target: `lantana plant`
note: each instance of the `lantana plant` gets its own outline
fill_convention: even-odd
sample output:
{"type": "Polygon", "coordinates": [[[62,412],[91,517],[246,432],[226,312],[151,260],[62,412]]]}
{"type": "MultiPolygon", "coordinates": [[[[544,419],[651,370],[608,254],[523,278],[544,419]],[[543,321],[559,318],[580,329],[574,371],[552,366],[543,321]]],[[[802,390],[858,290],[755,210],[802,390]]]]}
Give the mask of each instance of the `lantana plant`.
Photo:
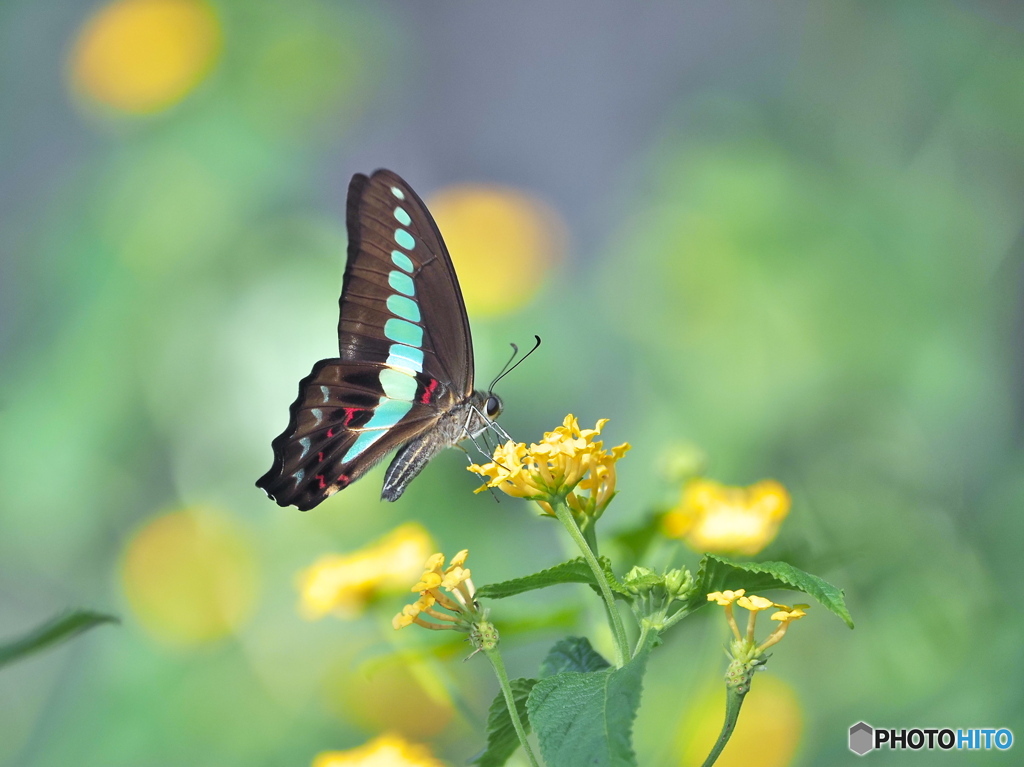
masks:
{"type": "Polygon", "coordinates": [[[447,562],[440,552],[428,557],[424,571],[410,590],[418,596],[392,619],[395,630],[412,626],[465,633],[474,650],[489,659],[501,689],[489,711],[485,748],[470,762],[485,767],[503,765],[521,746],[532,766],[569,767],[598,764],[620,766],[637,765],[631,738],[649,656],[670,629],[708,604],[721,606],[731,635],[727,643],[726,704],[723,729],[704,765],[713,764],[730,738],[756,671],[764,668],[770,654],[795,621],[807,615],[808,604],[787,606],[761,594],[774,589],[806,593],[853,628],[841,591],[823,580],[783,562],[741,562],[726,558],[722,552],[752,557],[774,538],[791,502],[783,485],[768,480],[746,488],[731,488],[700,478],[690,478],[678,507],[652,517],[649,525],[667,539],[678,538],[705,554],[695,572],[681,566],[657,570],[637,562],[621,570],[598,551],[597,523],[616,496],[616,465],[631,447],[626,443],[607,450],[599,438],[607,420],[599,420],[594,429],[582,429],[571,414],[560,425],[529,446],[509,440],[495,449],[491,461],[468,468],[485,479],[478,491],[492,489],[536,503],[542,515],[557,518],[581,555],[534,574],[476,588],[466,565],[469,551],[460,551],[447,562]],[[559,640],[550,650],[535,678],[508,679],[500,650],[501,616],[491,616],[494,601],[565,583],[587,583],[601,599],[614,647],[610,661],[597,652],[586,637],[574,636],[559,640]],[[758,640],[758,613],[766,613],[775,630],[758,640]],[[734,611],[737,606],[748,615],[742,631],[734,611]]]}

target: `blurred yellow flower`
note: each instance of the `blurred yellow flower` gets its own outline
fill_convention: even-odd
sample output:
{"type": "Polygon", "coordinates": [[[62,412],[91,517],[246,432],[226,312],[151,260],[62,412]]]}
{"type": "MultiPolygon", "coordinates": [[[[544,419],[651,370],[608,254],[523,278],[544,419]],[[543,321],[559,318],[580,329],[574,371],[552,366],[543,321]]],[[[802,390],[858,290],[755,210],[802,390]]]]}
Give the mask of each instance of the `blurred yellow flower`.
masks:
{"type": "Polygon", "coordinates": [[[256,596],[256,565],[254,553],[248,539],[230,517],[199,508],[191,508],[152,518],[131,537],[124,552],[121,565],[121,579],[129,605],[143,627],[158,638],[177,644],[192,645],[219,639],[235,631],[249,615],[256,596]]]}
{"type": "Polygon", "coordinates": [[[436,759],[425,746],[411,743],[400,736],[392,734],[385,734],[357,748],[345,751],[322,752],[314,760],[311,767],[444,767],[443,763],[436,759]]]}
{"type": "Polygon", "coordinates": [[[300,575],[300,610],[305,617],[316,620],[331,612],[348,617],[358,616],[372,600],[381,594],[406,591],[409,582],[420,570],[422,563],[434,545],[428,532],[419,523],[409,522],[401,525],[373,543],[348,554],[333,554],[322,557],[300,575]]]}
{"type": "Polygon", "coordinates": [[[220,51],[221,35],[219,22],[211,6],[199,0],[116,0],[101,8],[88,19],[80,31],[70,58],[71,79],[75,88],[100,103],[130,113],[152,113],[168,107],[179,101],[207,75],[220,51]]]}
{"type": "MultiPolygon", "coordinates": [[[[400,652],[392,655],[375,655],[358,664],[352,657],[341,657],[324,678],[325,704],[346,727],[356,726],[368,732],[395,732],[415,741],[427,739],[444,730],[452,721],[455,711],[448,685],[433,655],[420,652],[400,652]]],[[[354,649],[357,655],[365,655],[365,650],[354,649]]]]}
{"type": "Polygon", "coordinates": [[[509,495],[537,501],[546,514],[554,515],[549,501],[564,496],[569,507],[575,514],[596,519],[601,515],[615,494],[616,478],[615,464],[630,448],[628,442],[604,451],[603,441],[594,441],[609,419],[599,419],[594,429],[580,429],[576,418],[570,414],[565,417],[562,425],[545,434],[540,443],[530,444],[508,442],[495,448],[492,462],[482,465],[471,464],[467,469],[484,477],[488,481],[475,492],[480,492],[488,487],[498,488],[509,495]]]}
{"type": "Polygon", "coordinates": [[[393,629],[398,630],[414,623],[423,627],[436,630],[451,629],[467,629],[478,611],[474,596],[475,590],[471,577],[471,571],[462,567],[468,556],[468,550],[462,550],[453,557],[450,565],[444,569],[444,556],[440,553],[433,554],[426,561],[425,570],[411,590],[420,594],[419,599],[414,603],[406,606],[392,620],[393,629]],[[430,622],[420,617],[423,612],[441,623],[430,622]],[[435,605],[451,612],[452,616],[432,609],[435,605]],[[449,597],[442,592],[442,588],[453,596],[449,597]]]}
{"type": "Polygon", "coordinates": [[[512,189],[489,185],[463,184],[442,189],[428,200],[429,207],[450,251],[469,313],[483,315],[498,315],[512,311],[526,304],[542,285],[549,270],[560,259],[564,241],[564,226],[554,211],[528,194],[512,189]]]}
{"type": "Polygon", "coordinates": [[[705,479],[696,479],[688,483],[684,488],[679,506],[665,514],[662,523],[663,532],[669,537],[682,539],[693,549],[699,552],[746,555],[750,556],[758,553],[776,538],[780,524],[790,511],[790,496],[781,484],[772,480],[764,480],[746,488],[730,487],[705,479]]]}
{"type": "MultiPolygon", "coordinates": [[[[753,690],[746,696],[735,731],[716,763],[716,767],[786,767],[793,763],[803,731],[803,716],[799,701],[793,689],[784,680],[769,674],[760,674],[753,690]]],[[[696,697],[684,716],[677,740],[680,767],[698,767],[703,764],[721,729],[725,687],[716,679],[705,694],[696,697]]]]}

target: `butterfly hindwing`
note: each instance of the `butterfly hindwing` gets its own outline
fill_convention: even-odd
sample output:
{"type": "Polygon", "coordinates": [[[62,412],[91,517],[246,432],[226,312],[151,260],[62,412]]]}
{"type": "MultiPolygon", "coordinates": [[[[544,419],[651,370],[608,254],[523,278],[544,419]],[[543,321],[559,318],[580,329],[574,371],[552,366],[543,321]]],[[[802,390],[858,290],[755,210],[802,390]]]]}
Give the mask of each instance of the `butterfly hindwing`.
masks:
{"type": "Polygon", "coordinates": [[[356,363],[328,358],[317,363],[310,375],[300,382],[298,399],[292,405],[289,427],[273,442],[274,465],[257,483],[281,506],[294,505],[306,511],[360,477],[392,450],[431,428],[439,417],[438,401],[447,399],[450,395],[437,380],[377,363],[356,363]],[[381,384],[382,374],[386,389],[381,384]]]}

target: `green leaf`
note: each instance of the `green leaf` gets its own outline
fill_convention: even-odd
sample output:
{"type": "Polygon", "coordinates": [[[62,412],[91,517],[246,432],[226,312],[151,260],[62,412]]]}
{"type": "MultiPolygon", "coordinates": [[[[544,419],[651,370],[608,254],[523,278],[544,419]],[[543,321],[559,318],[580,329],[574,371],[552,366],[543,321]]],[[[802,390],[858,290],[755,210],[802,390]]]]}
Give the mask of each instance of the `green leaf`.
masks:
{"type": "MultiPolygon", "coordinates": [[[[597,587],[593,574],[585,560],[581,557],[560,564],[548,569],[523,577],[484,586],[477,590],[477,595],[484,598],[497,599],[513,596],[530,591],[566,583],[582,583],[597,587]]],[[[608,559],[602,556],[599,561],[608,579],[612,590],[623,595],[628,594],[615,577],[608,559]]]]}
{"type": "Polygon", "coordinates": [[[568,671],[581,672],[592,672],[610,668],[611,664],[595,651],[586,637],[567,637],[554,645],[542,663],[539,675],[544,678],[568,671]]]}
{"type": "Polygon", "coordinates": [[[528,709],[532,727],[537,734],[545,763],[562,767],[635,767],[637,763],[632,747],[632,727],[640,701],[642,681],[650,649],[646,648],[621,669],[608,668],[595,672],[562,672],[538,681],[528,697],[528,709]]]}
{"type": "MultiPolygon", "coordinates": [[[[470,760],[469,764],[476,764],[482,767],[502,767],[520,745],[503,693],[499,692],[490,707],[487,724],[487,744],[484,750],[470,760]]],[[[527,713],[527,699],[537,680],[533,679],[519,678],[510,682],[516,708],[527,734],[531,731],[527,713]]]]}
{"type": "Polygon", "coordinates": [[[32,630],[20,637],[0,645],[0,667],[29,656],[72,638],[96,626],[106,623],[118,623],[117,617],[89,611],[76,611],[58,616],[32,630]]]}
{"type": "Polygon", "coordinates": [[[773,589],[784,589],[802,592],[812,597],[840,618],[852,629],[854,625],[845,603],[843,592],[822,579],[783,562],[739,563],[714,555],[707,554],[702,560],[695,581],[695,590],[683,609],[692,612],[707,604],[707,594],[716,591],[745,589],[749,592],[773,589]]]}

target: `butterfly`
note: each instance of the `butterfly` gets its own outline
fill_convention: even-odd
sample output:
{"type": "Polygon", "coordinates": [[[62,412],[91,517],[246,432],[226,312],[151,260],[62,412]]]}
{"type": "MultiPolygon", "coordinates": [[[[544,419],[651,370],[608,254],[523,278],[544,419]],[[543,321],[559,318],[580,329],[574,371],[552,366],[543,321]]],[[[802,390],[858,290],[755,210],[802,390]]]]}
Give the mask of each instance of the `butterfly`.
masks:
{"type": "Polygon", "coordinates": [[[474,360],[468,316],[454,268],[437,226],[422,200],[397,174],[381,168],[368,177],[357,173],[349,185],[347,205],[348,253],[340,299],[339,357],[319,361],[300,383],[298,398],[291,406],[289,427],[273,441],[273,467],[255,483],[280,505],[308,510],[355,481],[397,447],[398,451],[386,471],[381,498],[396,501],[434,455],[468,437],[475,438],[493,425],[504,404],[493,392],[474,390],[474,360]]]}

